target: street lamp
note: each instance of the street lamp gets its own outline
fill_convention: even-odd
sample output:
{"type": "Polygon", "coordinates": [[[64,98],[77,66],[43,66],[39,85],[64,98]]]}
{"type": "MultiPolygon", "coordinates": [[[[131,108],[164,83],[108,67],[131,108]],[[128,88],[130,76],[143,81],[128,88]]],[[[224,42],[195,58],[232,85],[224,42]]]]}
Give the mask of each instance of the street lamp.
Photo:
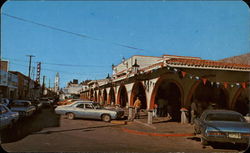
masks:
{"type": "Polygon", "coordinates": [[[137,74],[139,71],[139,67],[140,67],[137,63],[137,59],[135,59],[135,63],[132,65],[132,69],[133,73],[137,74]]]}

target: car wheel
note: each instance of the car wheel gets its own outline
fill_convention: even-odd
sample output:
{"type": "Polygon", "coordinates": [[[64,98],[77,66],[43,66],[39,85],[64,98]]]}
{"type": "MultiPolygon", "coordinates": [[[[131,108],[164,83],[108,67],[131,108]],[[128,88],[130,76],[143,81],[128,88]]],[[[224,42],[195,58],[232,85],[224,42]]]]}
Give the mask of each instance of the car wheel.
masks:
{"type": "Polygon", "coordinates": [[[106,122],[112,121],[111,120],[111,116],[107,114],[103,114],[105,115],[102,115],[102,120],[106,122]]]}
{"type": "Polygon", "coordinates": [[[68,119],[73,120],[75,117],[76,116],[72,113],[68,113],[67,116],[68,119]]]}

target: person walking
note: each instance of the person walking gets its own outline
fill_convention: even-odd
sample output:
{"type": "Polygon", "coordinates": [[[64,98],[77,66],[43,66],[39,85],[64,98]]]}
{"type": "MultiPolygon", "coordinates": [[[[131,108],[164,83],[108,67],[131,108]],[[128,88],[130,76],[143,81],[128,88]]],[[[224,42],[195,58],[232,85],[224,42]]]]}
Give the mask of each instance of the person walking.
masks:
{"type": "Polygon", "coordinates": [[[153,117],[157,117],[157,114],[158,110],[157,112],[158,108],[158,104],[155,103],[154,106],[153,113],[153,117]]]}
{"type": "Polygon", "coordinates": [[[139,98],[138,96],[134,104],[134,108],[135,112],[134,115],[134,119],[137,118],[139,119],[140,115],[141,102],[139,98]]]}
{"type": "Polygon", "coordinates": [[[194,120],[197,116],[197,100],[194,100],[191,104],[191,124],[194,124],[194,120]]]}

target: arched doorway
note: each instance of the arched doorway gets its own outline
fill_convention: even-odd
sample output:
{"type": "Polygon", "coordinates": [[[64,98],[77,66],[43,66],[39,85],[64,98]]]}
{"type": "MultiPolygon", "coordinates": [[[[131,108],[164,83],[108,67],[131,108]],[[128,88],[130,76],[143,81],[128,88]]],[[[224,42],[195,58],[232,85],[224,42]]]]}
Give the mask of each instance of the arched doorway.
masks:
{"type": "Polygon", "coordinates": [[[105,88],[103,91],[103,102],[105,106],[107,103],[107,93],[105,88]]]}
{"type": "Polygon", "coordinates": [[[133,105],[136,99],[136,97],[140,97],[139,98],[141,101],[142,102],[141,109],[147,109],[147,103],[145,90],[143,84],[140,82],[136,82],[133,87],[132,90],[131,98],[130,103],[130,105],[133,105]]]}
{"type": "Polygon", "coordinates": [[[158,82],[158,86],[155,97],[155,103],[158,104],[159,109],[158,114],[158,116],[162,117],[170,115],[172,117],[172,121],[175,121],[180,122],[181,118],[180,107],[181,109],[181,100],[182,96],[181,91],[179,87],[176,83],[175,81],[165,79],[158,82]]]}
{"type": "Polygon", "coordinates": [[[112,106],[113,105],[116,103],[115,97],[115,93],[113,88],[111,86],[109,93],[109,102],[112,106]]]}
{"type": "Polygon", "coordinates": [[[90,91],[90,100],[93,101],[94,99],[94,92],[92,88],[90,91]]]}
{"type": "Polygon", "coordinates": [[[126,107],[126,106],[128,102],[128,98],[127,91],[124,85],[121,85],[118,93],[118,105],[119,103],[121,107],[126,107]]]}
{"type": "Polygon", "coordinates": [[[101,99],[101,91],[99,89],[98,94],[97,102],[102,102],[101,99]]]}
{"type": "Polygon", "coordinates": [[[228,95],[224,88],[220,86],[217,86],[219,87],[213,86],[212,87],[210,83],[206,83],[205,85],[201,82],[200,82],[194,91],[194,92],[191,97],[191,102],[195,100],[199,101],[198,102],[197,107],[198,105],[198,111],[199,115],[206,109],[210,106],[209,105],[215,104],[215,108],[222,109],[227,109],[228,107],[228,95]]]}
{"type": "Polygon", "coordinates": [[[250,113],[250,103],[249,98],[250,100],[250,96],[247,91],[247,90],[240,89],[237,94],[236,96],[237,96],[235,101],[233,109],[238,112],[245,116],[246,116],[246,114],[250,113]]]}
{"type": "Polygon", "coordinates": [[[94,91],[94,101],[97,101],[97,93],[98,92],[94,91]]]}

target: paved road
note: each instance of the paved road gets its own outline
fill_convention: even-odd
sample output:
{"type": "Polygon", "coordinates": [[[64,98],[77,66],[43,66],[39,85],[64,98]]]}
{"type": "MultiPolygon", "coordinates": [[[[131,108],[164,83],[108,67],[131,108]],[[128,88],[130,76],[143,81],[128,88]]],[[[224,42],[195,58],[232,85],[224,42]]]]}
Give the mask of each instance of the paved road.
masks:
{"type": "Polygon", "coordinates": [[[107,123],[101,121],[76,119],[77,120],[69,120],[62,116],[62,117],[55,115],[53,111],[45,108],[41,113],[34,116],[28,119],[20,121],[13,129],[9,129],[2,132],[2,148],[9,152],[239,152],[237,147],[227,146],[216,146],[219,148],[208,147],[204,148],[200,145],[199,138],[192,136],[163,136],[143,135],[131,132],[128,130],[139,130],[145,127],[136,123],[129,124],[127,125],[123,125],[107,123]]]}

